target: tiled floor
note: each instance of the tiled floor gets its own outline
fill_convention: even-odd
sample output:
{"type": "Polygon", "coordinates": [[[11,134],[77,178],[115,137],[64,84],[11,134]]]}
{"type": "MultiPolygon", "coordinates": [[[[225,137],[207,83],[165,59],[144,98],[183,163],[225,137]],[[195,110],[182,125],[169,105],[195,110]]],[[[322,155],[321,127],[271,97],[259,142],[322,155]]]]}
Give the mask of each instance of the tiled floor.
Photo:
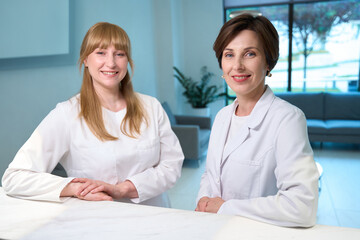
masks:
{"type": "Polygon", "coordinates": [[[318,146],[314,146],[315,160],[321,164],[324,170],[322,178],[322,188],[319,199],[318,218],[318,224],[322,224],[339,226],[360,228],[360,145],[341,145],[327,144],[321,148],[318,146]]]}
{"type": "MultiPolygon", "coordinates": [[[[319,199],[319,206],[317,216],[317,224],[331,225],[336,226],[360,228],[360,145],[343,144],[337,144],[325,143],[321,148],[320,144],[315,143],[313,146],[315,158],[321,165],[323,169],[323,173],[321,183],[322,188],[319,199]]],[[[172,207],[187,210],[194,210],[196,205],[195,200],[199,187],[200,179],[205,167],[205,159],[198,161],[185,160],[182,171],[182,176],[173,189],[168,191],[172,207]]]]}
{"type": "Polygon", "coordinates": [[[190,160],[185,160],[183,165],[181,177],[173,188],[168,191],[169,196],[171,203],[171,207],[174,208],[189,210],[194,210],[196,206],[196,199],[200,184],[201,177],[204,171],[206,159],[204,158],[198,161],[190,160]]]}

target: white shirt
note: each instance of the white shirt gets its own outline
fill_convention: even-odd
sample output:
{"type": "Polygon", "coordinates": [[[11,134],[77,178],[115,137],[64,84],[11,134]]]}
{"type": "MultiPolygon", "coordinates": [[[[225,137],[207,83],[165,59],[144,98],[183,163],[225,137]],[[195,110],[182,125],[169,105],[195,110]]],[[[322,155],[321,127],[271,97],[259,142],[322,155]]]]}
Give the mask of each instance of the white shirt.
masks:
{"type": "Polygon", "coordinates": [[[2,181],[3,187],[7,194],[20,198],[51,201],[61,201],[60,194],[62,190],[73,178],[78,177],[100,180],[114,185],[127,179],[134,184],[140,197],[130,200],[136,203],[147,201],[154,205],[162,205],[161,194],[174,185],[181,173],[181,168],[184,157],[178,140],[172,130],[167,116],[160,103],[154,97],[138,94],[148,115],[149,124],[147,128],[144,122],[141,127],[141,134],[137,139],[128,137],[121,133],[120,124],[126,113],[126,109],[115,113],[103,108],[103,119],[108,132],[119,139],[115,141],[101,141],[93,135],[85,122],[78,117],[80,112],[79,95],[57,105],[40,124],[25,144],[20,149],[4,174],[2,181]],[[59,161],[67,172],[68,178],[60,177],[50,174],[59,161]]]}
{"type": "Polygon", "coordinates": [[[265,92],[256,104],[248,118],[237,134],[236,139],[231,141],[228,146],[224,149],[231,118],[237,105],[237,101],[219,111],[213,125],[210,138],[205,172],[202,177],[197,201],[202,197],[220,197],[225,201],[220,208],[218,213],[244,216],[253,219],[281,226],[297,226],[308,227],[315,224],[318,198],[318,174],[308,136],[305,116],[301,110],[275,96],[268,86],[265,92]]]}
{"type": "Polygon", "coordinates": [[[231,147],[233,141],[236,141],[238,135],[248,116],[238,116],[235,114],[236,110],[236,107],[232,115],[227,138],[224,149],[224,152],[227,152],[227,148],[231,147]]]}

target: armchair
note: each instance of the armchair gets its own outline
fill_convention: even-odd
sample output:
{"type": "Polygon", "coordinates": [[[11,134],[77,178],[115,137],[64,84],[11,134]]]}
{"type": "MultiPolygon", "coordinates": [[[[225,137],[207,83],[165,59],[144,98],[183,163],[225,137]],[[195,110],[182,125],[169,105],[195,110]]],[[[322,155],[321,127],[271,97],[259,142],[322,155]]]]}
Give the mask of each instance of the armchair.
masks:
{"type": "Polygon", "coordinates": [[[186,159],[199,160],[206,153],[208,145],[210,135],[211,125],[211,118],[209,117],[192,116],[182,115],[174,115],[171,111],[169,106],[165,101],[162,105],[169,118],[172,129],[178,138],[184,154],[186,159]]]}

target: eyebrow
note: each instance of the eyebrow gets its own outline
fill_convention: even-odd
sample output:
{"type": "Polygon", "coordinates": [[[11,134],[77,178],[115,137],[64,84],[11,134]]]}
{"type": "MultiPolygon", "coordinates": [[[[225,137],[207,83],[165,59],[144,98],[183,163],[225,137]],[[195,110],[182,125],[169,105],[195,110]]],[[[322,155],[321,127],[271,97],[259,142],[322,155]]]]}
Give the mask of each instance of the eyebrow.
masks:
{"type": "MultiPolygon", "coordinates": [[[[99,51],[103,51],[108,49],[109,48],[105,48],[97,47],[99,48],[95,48],[94,51],[96,50],[99,51]]],[[[120,51],[125,52],[125,50],[119,49],[115,49],[115,51],[120,51]]]]}
{"type": "MultiPolygon", "coordinates": [[[[255,49],[259,51],[260,51],[260,49],[256,47],[251,47],[253,46],[249,47],[248,47],[243,50],[247,51],[245,50],[255,49]]],[[[224,51],[227,50],[233,51],[233,49],[231,48],[225,48],[224,51]]]]}

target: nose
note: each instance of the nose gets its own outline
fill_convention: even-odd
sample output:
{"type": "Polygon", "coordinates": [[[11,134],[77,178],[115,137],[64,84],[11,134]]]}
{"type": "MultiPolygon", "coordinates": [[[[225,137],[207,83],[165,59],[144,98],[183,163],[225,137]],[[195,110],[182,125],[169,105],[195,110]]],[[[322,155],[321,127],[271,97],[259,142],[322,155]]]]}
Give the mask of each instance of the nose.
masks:
{"type": "Polygon", "coordinates": [[[243,60],[241,58],[238,58],[234,59],[233,69],[236,70],[243,70],[244,68],[243,60]]]}
{"type": "Polygon", "coordinates": [[[115,66],[115,60],[114,56],[113,56],[109,54],[106,59],[106,66],[110,68],[116,67],[115,66]]]}

